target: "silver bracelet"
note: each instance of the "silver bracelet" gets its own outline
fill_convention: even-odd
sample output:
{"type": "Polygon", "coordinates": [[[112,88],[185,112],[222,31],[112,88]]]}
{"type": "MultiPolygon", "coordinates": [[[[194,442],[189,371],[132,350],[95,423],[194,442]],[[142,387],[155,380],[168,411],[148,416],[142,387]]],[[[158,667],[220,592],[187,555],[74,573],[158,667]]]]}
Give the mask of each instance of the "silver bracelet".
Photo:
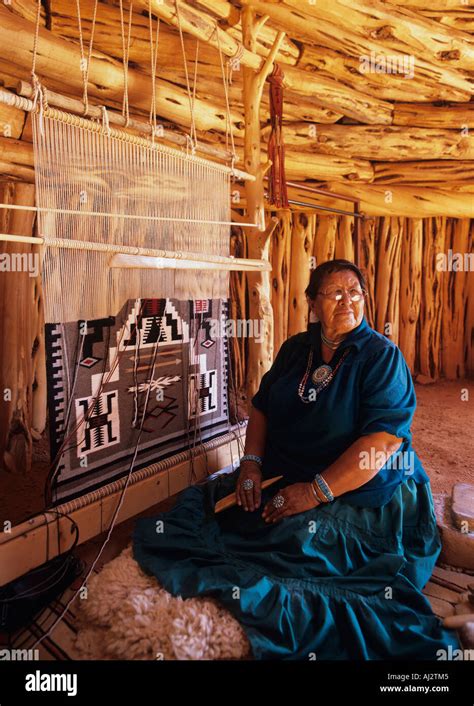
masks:
{"type": "Polygon", "coordinates": [[[322,493],[328,502],[334,501],[334,496],[328,484],[320,474],[316,474],[313,481],[317,484],[322,493]]]}
{"type": "Polygon", "coordinates": [[[256,462],[259,466],[261,468],[263,461],[262,457],[252,454],[244,454],[240,460],[240,464],[244,461],[252,461],[256,462]]]}

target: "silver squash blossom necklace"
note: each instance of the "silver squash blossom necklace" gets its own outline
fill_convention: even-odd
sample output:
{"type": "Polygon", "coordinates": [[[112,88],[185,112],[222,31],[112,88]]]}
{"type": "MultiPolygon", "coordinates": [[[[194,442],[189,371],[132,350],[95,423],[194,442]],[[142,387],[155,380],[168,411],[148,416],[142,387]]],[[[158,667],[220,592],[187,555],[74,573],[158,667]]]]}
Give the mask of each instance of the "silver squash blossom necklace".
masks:
{"type": "MultiPolygon", "coordinates": [[[[311,348],[305,373],[298,386],[298,394],[300,398],[304,403],[308,403],[316,401],[318,394],[329,385],[335,376],[337,371],[344,360],[350,352],[350,347],[344,352],[333,370],[330,365],[324,364],[315,369],[311,377],[312,382],[316,385],[316,389],[313,388],[311,398],[303,395],[312,365],[313,359],[313,348],[311,348]]],[[[332,350],[336,350],[342,342],[343,339],[336,342],[325,337],[321,328],[321,340],[326,346],[332,350]]]]}

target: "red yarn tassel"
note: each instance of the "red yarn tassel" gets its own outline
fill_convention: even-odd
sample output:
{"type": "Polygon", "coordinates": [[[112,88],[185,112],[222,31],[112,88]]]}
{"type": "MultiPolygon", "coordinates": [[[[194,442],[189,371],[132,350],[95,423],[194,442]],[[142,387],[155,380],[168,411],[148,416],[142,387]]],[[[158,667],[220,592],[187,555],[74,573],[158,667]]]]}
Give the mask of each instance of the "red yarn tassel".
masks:
{"type": "Polygon", "coordinates": [[[270,83],[270,105],[271,133],[268,144],[268,157],[272,162],[269,174],[269,182],[268,199],[270,204],[280,208],[289,208],[286,183],[285,168],[285,150],[282,131],[283,105],[283,81],[284,75],[280,66],[275,63],[272,74],[267,78],[270,83]]]}

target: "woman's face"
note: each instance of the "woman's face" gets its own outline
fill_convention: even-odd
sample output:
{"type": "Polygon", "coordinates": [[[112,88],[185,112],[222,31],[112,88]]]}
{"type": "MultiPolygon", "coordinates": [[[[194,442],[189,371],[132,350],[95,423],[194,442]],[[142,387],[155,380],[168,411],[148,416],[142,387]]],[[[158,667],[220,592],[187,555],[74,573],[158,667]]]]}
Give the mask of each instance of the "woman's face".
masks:
{"type": "Polygon", "coordinates": [[[357,327],[361,323],[364,312],[364,295],[357,301],[351,301],[350,294],[363,292],[357,275],[350,270],[344,270],[326,275],[323,280],[318,292],[313,300],[309,299],[310,306],[321,322],[325,334],[330,338],[345,334],[357,327]],[[342,298],[337,300],[330,297],[338,292],[343,294],[342,298]]]}

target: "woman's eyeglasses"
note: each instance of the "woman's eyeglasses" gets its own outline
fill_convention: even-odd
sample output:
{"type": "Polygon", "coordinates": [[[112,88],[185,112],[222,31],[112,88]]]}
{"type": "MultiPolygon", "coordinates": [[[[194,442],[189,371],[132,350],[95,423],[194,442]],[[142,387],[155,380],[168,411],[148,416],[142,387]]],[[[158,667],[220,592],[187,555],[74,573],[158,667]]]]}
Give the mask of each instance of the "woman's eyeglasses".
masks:
{"type": "Polygon", "coordinates": [[[333,289],[329,289],[325,292],[318,292],[317,294],[324,296],[329,299],[335,301],[340,301],[343,297],[345,292],[348,293],[351,301],[354,302],[360,301],[363,297],[365,292],[357,288],[352,288],[348,290],[340,288],[335,288],[333,289]]]}

